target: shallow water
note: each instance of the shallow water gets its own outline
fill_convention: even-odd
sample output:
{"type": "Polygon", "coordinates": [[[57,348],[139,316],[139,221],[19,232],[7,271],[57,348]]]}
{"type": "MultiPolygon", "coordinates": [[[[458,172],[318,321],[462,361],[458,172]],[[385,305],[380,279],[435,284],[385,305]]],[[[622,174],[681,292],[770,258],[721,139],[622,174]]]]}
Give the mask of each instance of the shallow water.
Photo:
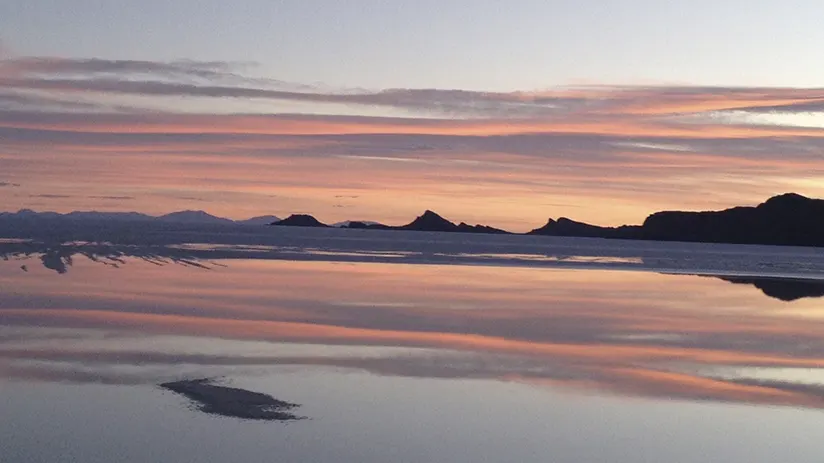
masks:
{"type": "Polygon", "coordinates": [[[217,259],[200,267],[118,256],[117,268],[74,255],[64,275],[40,265],[37,257],[0,263],[0,446],[4,461],[521,461],[588,462],[821,461],[824,397],[824,302],[814,281],[788,286],[785,280],[751,278],[733,283],[717,277],[597,268],[422,264],[320,260],[217,259]],[[307,419],[290,423],[249,421],[203,413],[185,398],[157,386],[162,382],[205,377],[296,404],[307,419]]]}

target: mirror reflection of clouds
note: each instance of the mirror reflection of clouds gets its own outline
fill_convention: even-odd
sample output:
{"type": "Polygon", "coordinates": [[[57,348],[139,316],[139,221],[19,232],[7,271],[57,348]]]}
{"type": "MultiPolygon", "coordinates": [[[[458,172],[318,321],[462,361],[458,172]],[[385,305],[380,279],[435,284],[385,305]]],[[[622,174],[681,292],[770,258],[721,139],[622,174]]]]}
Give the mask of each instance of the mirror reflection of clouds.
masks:
{"type": "Polygon", "coordinates": [[[64,276],[39,268],[26,273],[10,265],[0,266],[0,283],[14,289],[0,297],[0,366],[5,376],[56,381],[119,383],[154,383],[187,374],[208,376],[240,371],[253,374],[274,366],[329,366],[360,369],[383,375],[498,379],[634,395],[821,407],[821,391],[790,376],[729,375],[735,368],[769,372],[778,368],[817,369],[824,366],[823,313],[818,299],[808,298],[787,302],[768,297],[752,286],[734,285],[716,278],[619,271],[350,263],[235,260],[210,270],[172,265],[160,266],[131,259],[118,270],[80,259],[64,276]]]}

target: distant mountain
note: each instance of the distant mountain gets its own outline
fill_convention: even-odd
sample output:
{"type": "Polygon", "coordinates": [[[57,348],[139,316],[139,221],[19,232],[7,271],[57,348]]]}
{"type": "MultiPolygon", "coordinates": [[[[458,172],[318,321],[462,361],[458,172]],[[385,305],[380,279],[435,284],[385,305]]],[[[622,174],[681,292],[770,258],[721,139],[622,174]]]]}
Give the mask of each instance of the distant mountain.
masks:
{"type": "Polygon", "coordinates": [[[384,230],[396,230],[397,227],[390,226],[383,224],[375,222],[349,221],[348,225],[342,227],[340,228],[357,229],[361,229],[384,230]]]}
{"type": "Polygon", "coordinates": [[[75,211],[65,214],[53,212],[38,212],[28,209],[23,209],[17,212],[0,212],[0,221],[23,221],[33,223],[41,221],[94,222],[155,222],[185,224],[213,224],[232,225],[236,224],[245,225],[264,225],[279,219],[274,216],[265,216],[257,217],[246,220],[234,221],[230,219],[218,217],[202,211],[179,211],[157,217],[137,212],[109,212],[87,211],[75,211]]]}
{"type": "Polygon", "coordinates": [[[259,216],[244,220],[240,220],[234,221],[239,224],[250,225],[254,225],[259,226],[268,225],[274,222],[280,221],[281,219],[275,216],[271,215],[267,215],[263,216],[259,216]]]}
{"type": "Polygon", "coordinates": [[[332,227],[339,228],[359,228],[359,227],[363,228],[384,225],[377,222],[372,221],[368,221],[346,220],[348,221],[339,222],[331,225],[332,227]],[[352,225],[356,225],[353,227],[352,225]]]}
{"type": "Polygon", "coordinates": [[[773,197],[755,207],[736,207],[724,210],[699,212],[665,211],[652,214],[640,226],[600,227],[563,218],[556,221],[551,220],[544,226],[529,233],[535,235],[589,237],[668,241],[805,246],[824,246],[824,200],[812,199],[793,193],[773,197]]]}
{"type": "Polygon", "coordinates": [[[418,217],[412,222],[396,229],[405,230],[439,232],[480,233],[485,234],[506,234],[510,232],[483,225],[470,225],[463,222],[457,225],[452,222],[447,220],[431,210],[426,210],[424,214],[418,217]]]}
{"type": "MultiPolygon", "coordinates": [[[[393,230],[444,232],[481,233],[494,234],[505,234],[510,232],[482,225],[469,225],[463,222],[457,225],[432,211],[428,210],[407,225],[399,226],[390,226],[376,222],[364,221],[347,221],[336,223],[332,227],[347,229],[393,230]]],[[[308,215],[297,214],[278,222],[271,223],[272,225],[285,226],[312,227],[329,227],[313,217],[308,215]]]]}
{"type": "Polygon", "coordinates": [[[390,227],[394,230],[428,231],[433,232],[460,233],[477,233],[504,234],[509,232],[484,225],[472,225],[462,222],[456,226],[454,222],[447,220],[434,212],[428,210],[408,224],[397,227],[390,227]]]}
{"type": "Polygon", "coordinates": [[[320,222],[311,215],[301,214],[293,214],[285,219],[274,222],[269,225],[278,226],[305,227],[324,228],[328,228],[329,226],[320,222]]]}
{"type": "Polygon", "coordinates": [[[542,227],[529,232],[528,235],[544,235],[555,236],[578,237],[624,238],[632,238],[633,234],[637,232],[639,227],[635,226],[607,227],[597,226],[575,221],[561,216],[558,220],[549,219],[548,223],[542,227]]]}
{"type": "Polygon", "coordinates": [[[153,220],[154,217],[145,214],[134,212],[108,212],[86,211],[74,211],[62,216],[66,218],[76,220],[101,220],[124,221],[144,221],[153,220]]]}
{"type": "Polygon", "coordinates": [[[58,213],[52,212],[44,212],[40,213],[29,209],[22,209],[17,212],[6,212],[0,213],[0,219],[9,219],[30,220],[42,218],[43,219],[53,219],[62,217],[62,215],[58,213]]]}
{"type": "Polygon", "coordinates": [[[423,215],[419,216],[415,220],[408,224],[397,228],[403,230],[423,231],[442,232],[454,232],[458,231],[458,226],[452,222],[445,219],[436,213],[430,210],[426,210],[423,215]]]}
{"type": "Polygon", "coordinates": [[[671,241],[689,241],[746,244],[763,244],[809,246],[824,246],[824,200],[812,199],[793,193],[789,193],[771,198],[756,207],[737,207],[720,211],[702,212],[678,212],[674,211],[660,212],[650,215],[642,226],[644,239],[671,241]]]}
{"type": "MultiPolygon", "coordinates": [[[[603,227],[575,221],[568,218],[551,219],[543,226],[527,233],[533,235],[643,240],[806,246],[824,246],[824,200],[808,198],[793,192],[773,197],[758,206],[736,207],[724,210],[699,212],[665,211],[652,214],[640,225],[627,225],[616,227],[603,227]]],[[[203,211],[181,211],[158,217],[132,212],[73,212],[65,215],[52,212],[40,212],[24,209],[14,213],[0,213],[0,222],[18,230],[24,225],[46,230],[53,220],[76,221],[144,222],[148,221],[197,225],[218,224],[259,226],[266,224],[281,226],[325,228],[329,226],[306,214],[297,214],[281,220],[273,216],[263,216],[237,222],[214,216],[203,211]]],[[[483,225],[456,224],[428,209],[411,223],[401,226],[390,226],[374,222],[358,221],[341,222],[334,226],[341,228],[358,229],[503,234],[507,231],[483,225]]]]}
{"type": "Polygon", "coordinates": [[[397,230],[398,227],[391,226],[383,224],[378,222],[370,221],[346,221],[337,223],[333,227],[345,229],[358,229],[381,230],[397,230]]]}
{"type": "Polygon", "coordinates": [[[184,211],[175,212],[158,217],[156,220],[164,222],[168,222],[192,224],[231,224],[236,223],[229,219],[219,217],[209,214],[204,211],[199,211],[188,210],[184,211]]]}
{"type": "Polygon", "coordinates": [[[60,219],[76,221],[145,221],[156,219],[153,217],[145,214],[134,212],[108,212],[86,211],[75,211],[65,214],[61,214],[54,212],[38,212],[28,209],[22,209],[17,212],[6,212],[0,213],[0,220],[25,220],[29,221],[44,220],[56,220],[60,219]]]}
{"type": "Polygon", "coordinates": [[[492,234],[511,234],[511,232],[496,228],[488,226],[478,224],[474,225],[469,225],[463,222],[459,223],[456,232],[467,233],[492,234]]]}

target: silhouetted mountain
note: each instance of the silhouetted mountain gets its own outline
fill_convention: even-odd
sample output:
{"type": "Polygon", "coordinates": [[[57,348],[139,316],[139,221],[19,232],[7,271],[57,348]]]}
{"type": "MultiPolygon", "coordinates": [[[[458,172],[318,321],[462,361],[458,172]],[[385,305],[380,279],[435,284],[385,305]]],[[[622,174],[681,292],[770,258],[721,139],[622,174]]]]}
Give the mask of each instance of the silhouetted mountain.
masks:
{"type": "Polygon", "coordinates": [[[6,212],[0,213],[0,220],[28,220],[26,221],[43,219],[45,220],[64,218],[64,215],[54,212],[37,212],[30,209],[22,209],[16,212],[6,212]]]}
{"type": "MultiPolygon", "coordinates": [[[[547,224],[528,233],[534,235],[645,240],[805,246],[824,246],[824,200],[812,199],[792,193],[774,197],[755,207],[736,207],[720,211],[694,212],[667,211],[651,214],[641,226],[601,227],[564,218],[549,220],[547,224]]],[[[0,213],[0,223],[17,228],[24,226],[38,228],[49,228],[44,220],[64,220],[72,226],[75,222],[85,220],[123,223],[127,221],[153,221],[182,224],[186,226],[201,224],[232,224],[259,225],[265,223],[282,226],[329,227],[311,216],[299,214],[280,221],[275,216],[264,216],[238,222],[214,216],[202,211],[183,211],[156,217],[138,213],[75,212],[63,215],[52,212],[36,212],[24,209],[16,213],[0,213]]],[[[509,233],[503,230],[483,225],[456,224],[428,210],[409,224],[396,227],[373,222],[351,221],[338,224],[340,228],[500,234],[509,233]]]]}
{"type": "Polygon", "coordinates": [[[457,226],[457,232],[468,233],[493,234],[511,234],[510,232],[492,227],[478,224],[473,226],[462,222],[457,226]]]}
{"type": "Polygon", "coordinates": [[[188,210],[171,213],[161,216],[157,218],[157,221],[194,224],[231,224],[235,222],[232,220],[211,215],[203,211],[197,211],[188,210]]]}
{"type": "Polygon", "coordinates": [[[370,226],[381,225],[380,223],[372,221],[358,220],[345,220],[347,221],[338,222],[330,226],[337,228],[354,228],[366,226],[366,227],[370,226]],[[355,224],[355,227],[351,227],[352,224],[355,224]]]}
{"type": "Polygon", "coordinates": [[[134,212],[108,212],[86,211],[75,211],[65,214],[61,214],[54,212],[38,212],[28,209],[22,209],[17,212],[6,212],[0,213],[0,220],[7,221],[14,221],[33,222],[61,220],[75,222],[91,221],[126,222],[134,222],[155,220],[156,218],[145,214],[134,212]]]}
{"type": "Polygon", "coordinates": [[[824,297],[824,281],[816,280],[809,280],[778,278],[750,277],[719,276],[715,277],[734,284],[745,284],[752,285],[759,289],[767,296],[784,301],[789,302],[804,298],[817,298],[824,297]]]}
{"type": "Polygon", "coordinates": [[[44,221],[62,221],[62,223],[101,222],[112,223],[141,222],[154,222],[184,224],[210,224],[231,225],[235,224],[248,225],[265,225],[277,220],[276,216],[265,216],[236,221],[215,216],[202,211],[180,211],[157,217],[137,212],[109,212],[87,211],[75,211],[65,214],[53,212],[38,212],[28,209],[23,209],[17,212],[0,212],[0,221],[12,221],[12,223],[25,223],[34,224],[44,221]]]}
{"type": "Polygon", "coordinates": [[[155,217],[140,213],[134,212],[108,212],[86,211],[74,211],[62,216],[69,219],[80,220],[100,220],[123,221],[145,221],[154,220],[155,217]]]}
{"type": "Polygon", "coordinates": [[[424,214],[418,217],[412,222],[406,225],[399,227],[394,227],[395,229],[404,230],[421,231],[444,232],[476,233],[491,234],[508,234],[506,231],[482,225],[469,225],[463,222],[457,225],[452,222],[447,220],[431,210],[426,210],[424,214]]]}
{"type": "Polygon", "coordinates": [[[638,233],[639,227],[635,226],[607,227],[602,227],[575,221],[563,217],[556,220],[550,219],[547,224],[540,228],[531,231],[527,234],[534,235],[567,236],[568,237],[590,237],[613,238],[632,238],[634,233],[638,233]]]}
{"type": "Polygon", "coordinates": [[[249,219],[235,221],[236,223],[246,225],[260,225],[258,226],[268,225],[274,222],[280,221],[280,218],[272,215],[267,215],[263,216],[254,217],[249,219]]]}
{"type": "Polygon", "coordinates": [[[824,200],[812,199],[792,193],[774,197],[755,207],[737,207],[720,211],[706,212],[661,212],[653,214],[647,218],[643,225],[643,239],[671,241],[692,241],[743,244],[763,244],[809,246],[824,246],[824,200]]]}
{"type": "Polygon", "coordinates": [[[81,211],[76,211],[65,214],[59,214],[56,212],[36,212],[30,209],[21,209],[16,212],[0,212],[0,220],[28,220],[26,221],[39,220],[72,219],[77,220],[118,220],[151,218],[149,216],[135,212],[101,212],[91,211],[87,212],[81,211]]]}
{"type": "Polygon", "coordinates": [[[396,228],[404,230],[424,231],[447,232],[453,232],[458,231],[458,226],[455,224],[445,219],[433,211],[426,210],[423,215],[419,216],[412,222],[406,225],[396,228]]]}
{"type": "Polygon", "coordinates": [[[344,225],[339,225],[339,228],[356,229],[388,230],[398,229],[398,228],[375,222],[357,221],[347,221],[342,224],[344,225]]]}
{"type": "Polygon", "coordinates": [[[529,233],[537,235],[591,237],[649,240],[749,244],[809,246],[824,246],[824,200],[812,199],[792,193],[774,197],[755,207],[736,207],[720,211],[694,212],[668,211],[655,213],[649,216],[641,226],[623,226],[615,228],[595,226],[562,218],[557,221],[551,220],[544,226],[529,233]]]}
{"type": "Polygon", "coordinates": [[[301,214],[292,214],[288,218],[271,223],[270,225],[277,226],[307,227],[324,228],[329,226],[320,222],[311,215],[301,214]]]}

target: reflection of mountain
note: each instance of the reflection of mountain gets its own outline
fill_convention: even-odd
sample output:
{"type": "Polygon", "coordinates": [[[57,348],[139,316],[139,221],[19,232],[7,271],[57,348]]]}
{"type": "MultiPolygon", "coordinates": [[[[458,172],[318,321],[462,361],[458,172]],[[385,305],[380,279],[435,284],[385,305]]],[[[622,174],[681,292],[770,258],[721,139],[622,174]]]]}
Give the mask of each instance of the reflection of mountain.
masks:
{"type": "Polygon", "coordinates": [[[715,277],[734,284],[743,284],[752,285],[759,289],[767,296],[784,301],[789,302],[804,298],[817,298],[824,297],[824,281],[816,280],[752,277],[719,276],[715,277]]]}
{"type": "MultiPolygon", "coordinates": [[[[0,260],[23,260],[31,258],[38,258],[44,267],[64,275],[74,263],[74,256],[83,256],[94,262],[113,267],[118,267],[125,263],[125,258],[136,258],[157,265],[162,265],[173,263],[202,268],[209,268],[188,250],[166,246],[133,246],[117,245],[106,243],[70,243],[52,244],[29,242],[0,244],[0,260]]],[[[22,271],[28,271],[28,265],[21,265],[22,271]]]]}
{"type": "MultiPolygon", "coordinates": [[[[147,227],[136,237],[152,239],[117,242],[114,237],[107,237],[98,242],[84,241],[80,238],[67,242],[0,239],[0,259],[18,267],[24,272],[35,271],[34,261],[48,269],[64,275],[79,261],[87,260],[117,269],[132,259],[140,260],[156,265],[176,264],[207,269],[224,266],[218,262],[237,259],[341,262],[371,262],[448,265],[492,265],[522,267],[629,269],[666,272],[678,266],[677,262],[685,254],[679,253],[662,257],[656,248],[639,251],[639,257],[626,257],[613,253],[614,249],[595,247],[583,250],[572,240],[569,245],[526,247],[515,253],[512,244],[519,239],[472,240],[455,235],[439,240],[353,240],[344,233],[330,233],[328,229],[298,229],[273,236],[260,229],[257,234],[214,235],[226,241],[209,242],[200,232],[193,237],[204,241],[193,241],[191,236],[184,233],[160,233],[157,237],[151,227],[147,227]]],[[[742,274],[750,269],[757,274],[765,265],[777,272],[786,272],[787,277],[725,276],[722,269],[713,271],[715,262],[726,262],[730,259],[742,259],[739,252],[713,253],[710,260],[692,261],[693,266],[678,274],[694,271],[733,283],[753,285],[769,297],[787,301],[808,297],[824,297],[824,281],[811,280],[808,275],[820,274],[824,262],[806,262],[808,272],[795,272],[798,262],[796,253],[774,259],[739,262],[742,274]]]]}
{"type": "MultiPolygon", "coordinates": [[[[382,375],[434,378],[498,379],[581,388],[589,384],[598,390],[646,396],[823,407],[821,388],[802,390],[793,383],[740,383],[769,367],[819,367],[824,350],[824,322],[761,310],[731,311],[740,301],[728,297],[724,282],[681,285],[695,277],[664,277],[632,274],[563,272],[534,272],[535,278],[525,278],[525,272],[471,266],[455,267],[392,265],[360,272],[347,265],[309,265],[287,262],[271,265],[239,262],[219,271],[184,271],[131,272],[129,260],[125,271],[99,271],[100,267],[83,268],[77,278],[42,278],[0,270],[5,285],[0,306],[0,360],[5,378],[108,384],[167,384],[185,378],[272,374],[272,380],[243,382],[240,386],[278,395],[294,388],[278,386],[284,366],[356,368],[382,375]],[[683,310],[687,302],[700,310],[683,310]],[[193,351],[192,344],[206,346],[193,351]]],[[[172,387],[207,398],[194,405],[221,406],[236,399],[259,405],[258,396],[206,387],[198,381],[172,387]]],[[[349,401],[349,389],[331,385],[329,391],[344,391],[336,400],[349,401]]],[[[752,302],[755,308],[774,308],[778,302],[765,300],[752,302]]],[[[318,376],[319,386],[339,377],[318,376]]],[[[292,391],[282,398],[303,402],[292,391]]],[[[329,229],[320,229],[317,236],[329,235],[329,229]]]]}

